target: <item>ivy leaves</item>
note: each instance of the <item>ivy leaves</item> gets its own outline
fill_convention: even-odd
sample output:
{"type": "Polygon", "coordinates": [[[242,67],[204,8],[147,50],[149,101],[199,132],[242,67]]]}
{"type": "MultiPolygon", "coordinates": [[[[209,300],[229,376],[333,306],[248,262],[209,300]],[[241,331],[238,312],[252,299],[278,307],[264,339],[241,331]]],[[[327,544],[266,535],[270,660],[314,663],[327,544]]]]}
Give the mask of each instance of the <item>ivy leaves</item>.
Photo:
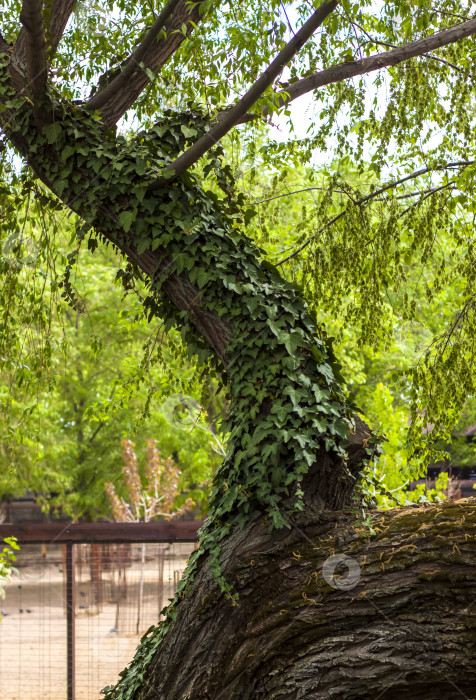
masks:
{"type": "MultiPolygon", "coordinates": [[[[29,109],[19,114],[13,127],[32,143],[49,183],[83,216],[84,225],[78,229],[78,247],[88,232],[131,252],[133,260],[152,253],[160,275],[149,272],[148,295],[143,301],[144,312],[149,319],[160,314],[167,329],[177,324],[190,351],[209,361],[212,369],[224,377],[231,408],[222,428],[230,434],[226,458],[216,473],[206,524],[200,535],[200,549],[190,562],[184,582],[183,595],[193,579],[199,557],[206,553],[223,591],[229,590],[219,567],[220,543],[232,527],[242,527],[257,511],[263,514],[271,528],[289,527],[289,515],[305,507],[300,482],[311,466],[315,466],[320,451],[325,449],[342,468],[342,478],[352,486],[352,479],[345,469],[346,437],[352,421],[336,376],[334,355],[321,336],[295,286],[283,279],[272,265],[261,265],[261,253],[247,237],[236,232],[240,216],[230,171],[221,172],[220,150],[213,154],[215,172],[224,197],[202,187],[198,176],[190,172],[178,181],[157,184],[157,174],[174,158],[201,123],[187,115],[167,115],[160,124],[128,141],[103,131],[95,118],[65,104],[54,104],[57,127],[39,135],[29,109]],[[225,353],[212,354],[198,331],[194,309],[164,295],[164,283],[172,277],[179,284],[193,284],[196,291],[195,305],[217,324],[222,318],[230,329],[225,353]]],[[[65,294],[75,303],[68,275],[75,261],[76,250],[70,258],[63,283],[65,294]]],[[[176,611],[174,602],[153,644],[164,634],[176,611]]],[[[317,486],[324,496],[327,485],[324,479],[317,486]]],[[[132,267],[131,274],[140,274],[132,267]]]]}

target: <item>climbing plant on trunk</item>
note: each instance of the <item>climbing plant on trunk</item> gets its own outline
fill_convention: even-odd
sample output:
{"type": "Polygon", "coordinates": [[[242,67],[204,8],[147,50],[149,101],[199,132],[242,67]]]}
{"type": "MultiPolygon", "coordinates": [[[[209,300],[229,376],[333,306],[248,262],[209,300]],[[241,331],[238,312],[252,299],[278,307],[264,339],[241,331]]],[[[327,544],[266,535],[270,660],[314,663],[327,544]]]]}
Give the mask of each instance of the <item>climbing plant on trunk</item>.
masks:
{"type": "MultiPolygon", "coordinates": [[[[167,327],[178,326],[189,349],[221,376],[231,406],[224,425],[229,434],[226,457],[215,474],[207,521],[200,534],[200,547],[193,555],[164,622],[145,639],[135,662],[109,697],[132,698],[152,691],[142,685],[154,653],[197,596],[198,577],[210,574],[222,605],[240,605],[238,578],[226,574],[234,552],[257,527],[264,527],[269,539],[291,531],[302,533],[303,519],[350,507],[359,479],[369,478],[364,468],[380,449],[377,440],[348,403],[331,343],[296,285],[270,264],[244,231],[249,215],[218,143],[234,126],[269,114],[316,87],[335,85],[333,115],[348,97],[339,87],[345,79],[421,57],[447,67],[450,61],[430,53],[476,34],[476,20],[466,17],[459,25],[436,27],[434,33],[419,37],[432,23],[424,12],[413,27],[404,5],[397,3],[382,28],[366,15],[367,28],[393,37],[395,17],[404,17],[406,45],[354,61],[347,53],[340,62],[316,72],[315,33],[321,27],[319,58],[329,65],[328,43],[342,48],[344,37],[339,21],[354,31],[365,6],[327,0],[315,9],[301,8],[302,26],[285,41],[286,23],[268,31],[266,21],[272,19],[263,6],[244,6],[270,40],[251,62],[251,85],[242,74],[243,97],[231,107],[210,111],[206,87],[186,108],[153,110],[150,100],[140,105],[140,94],[180,52],[190,50],[190,36],[208,22],[218,46],[222,41],[221,16],[231,23],[234,14],[214,1],[191,3],[172,0],[157,14],[153,12],[145,32],[124,42],[133,44],[113,69],[107,69],[89,99],[73,100],[74,85],[63,88],[49,80],[51,63],[76,2],[24,0],[19,17],[22,27],[13,45],[0,39],[0,121],[7,140],[49,190],[82,220],[61,282],[63,297],[74,306],[78,305],[71,274],[81,245],[94,251],[99,242],[110,244],[128,261],[120,276],[126,290],[140,277],[147,280],[148,293],[143,302],[147,317],[160,316],[167,327]],[[154,113],[154,122],[127,139],[113,126],[135,103],[137,115],[154,113]],[[311,43],[311,51],[305,54],[311,67],[306,76],[296,77],[299,55],[311,43]],[[285,86],[278,84],[288,66],[291,82],[285,86]],[[206,176],[214,177],[214,187],[201,182],[206,176]]],[[[115,8],[131,32],[131,4],[115,8]]],[[[238,19],[240,42],[235,48],[239,64],[245,34],[238,19]]],[[[359,143],[366,128],[379,132],[374,115],[358,134],[359,143]]],[[[378,134],[382,143],[388,142],[388,119],[378,134]]],[[[398,87],[404,95],[412,86],[404,75],[398,87]]],[[[349,102],[361,117],[362,102],[354,96],[349,102]]],[[[200,697],[210,697],[216,678],[200,697]]],[[[437,173],[446,167],[436,158],[434,168],[437,173]]],[[[168,697],[183,697],[183,685],[168,697]]],[[[466,74],[475,68],[465,63],[461,70],[466,74]]],[[[190,88],[185,64],[183,83],[190,88]]],[[[467,175],[469,159],[460,165],[467,175]]],[[[91,65],[88,80],[97,72],[91,65]]]]}

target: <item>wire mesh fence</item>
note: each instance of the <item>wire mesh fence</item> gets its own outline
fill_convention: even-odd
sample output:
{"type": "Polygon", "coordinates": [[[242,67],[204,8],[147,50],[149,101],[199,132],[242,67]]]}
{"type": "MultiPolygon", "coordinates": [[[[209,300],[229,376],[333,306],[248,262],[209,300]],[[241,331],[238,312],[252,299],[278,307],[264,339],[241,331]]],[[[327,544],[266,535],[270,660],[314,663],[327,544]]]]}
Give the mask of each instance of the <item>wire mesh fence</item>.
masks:
{"type": "Polygon", "coordinates": [[[67,544],[23,544],[17,563],[18,572],[6,588],[6,597],[0,604],[3,617],[0,623],[0,699],[5,700],[58,700],[69,698],[88,700],[99,698],[101,689],[117,680],[119,672],[128,664],[142,635],[160,619],[160,612],[173,596],[188,558],[195,545],[191,542],[132,542],[110,543],[79,543],[70,545],[69,565],[67,544]],[[72,634],[73,643],[67,644],[68,634],[72,634]],[[68,615],[68,600],[74,613],[68,615]],[[73,576],[67,576],[68,567],[73,576]]]}

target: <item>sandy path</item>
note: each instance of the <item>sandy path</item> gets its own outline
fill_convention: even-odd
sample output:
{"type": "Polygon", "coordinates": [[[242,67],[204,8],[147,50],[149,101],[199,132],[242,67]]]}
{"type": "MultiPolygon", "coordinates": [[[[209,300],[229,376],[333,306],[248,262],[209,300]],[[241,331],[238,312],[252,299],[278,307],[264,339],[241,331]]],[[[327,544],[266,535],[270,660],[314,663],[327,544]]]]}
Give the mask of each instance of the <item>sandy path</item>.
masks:
{"type": "MultiPolygon", "coordinates": [[[[57,557],[55,561],[41,562],[38,558],[27,562],[6,590],[6,599],[0,602],[0,610],[7,613],[0,622],[0,700],[66,700],[66,621],[64,599],[64,584],[61,560],[57,557]]],[[[120,603],[120,614],[117,618],[117,605],[111,597],[113,575],[109,572],[103,573],[105,595],[109,592],[109,599],[97,606],[94,602],[94,592],[89,577],[89,570],[82,570],[77,578],[76,595],[76,700],[94,700],[100,697],[100,689],[115,682],[120,671],[130,662],[141,636],[158,618],[158,596],[164,606],[172,595],[179,574],[193,545],[173,545],[164,562],[162,597],[158,593],[157,561],[149,557],[144,570],[144,595],[139,635],[135,634],[140,571],[138,561],[133,561],[127,572],[128,598],[120,603]]]]}

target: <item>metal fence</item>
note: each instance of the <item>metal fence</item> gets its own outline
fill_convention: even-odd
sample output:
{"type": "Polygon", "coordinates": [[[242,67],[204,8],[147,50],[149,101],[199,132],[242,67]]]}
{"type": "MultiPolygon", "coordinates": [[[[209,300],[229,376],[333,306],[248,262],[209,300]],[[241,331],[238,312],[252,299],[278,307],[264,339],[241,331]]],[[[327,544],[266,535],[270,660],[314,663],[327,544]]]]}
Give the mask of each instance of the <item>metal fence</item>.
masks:
{"type": "Polygon", "coordinates": [[[17,563],[18,572],[6,588],[6,597],[0,603],[3,618],[0,622],[0,699],[5,700],[90,700],[100,697],[100,689],[118,680],[118,674],[131,660],[141,636],[160,619],[160,613],[174,593],[196,540],[197,522],[166,522],[162,523],[128,523],[8,525],[0,525],[0,537],[15,535],[21,547],[17,563]]]}

